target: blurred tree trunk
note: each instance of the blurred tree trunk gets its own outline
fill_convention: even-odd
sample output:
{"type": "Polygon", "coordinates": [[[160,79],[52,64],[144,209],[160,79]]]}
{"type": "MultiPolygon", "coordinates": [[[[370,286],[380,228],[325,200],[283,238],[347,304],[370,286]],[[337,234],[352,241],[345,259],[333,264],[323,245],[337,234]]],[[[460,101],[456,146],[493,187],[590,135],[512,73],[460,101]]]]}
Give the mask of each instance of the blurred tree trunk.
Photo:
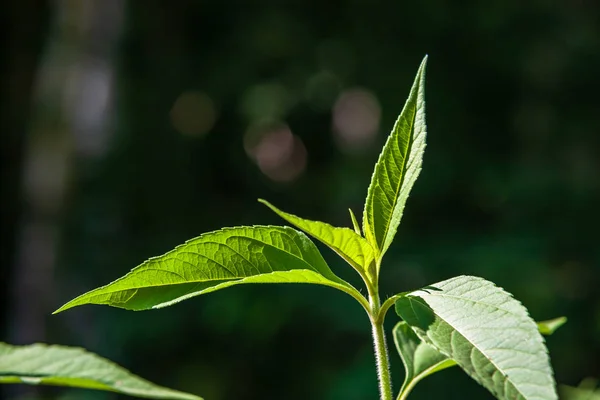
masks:
{"type": "MultiPolygon", "coordinates": [[[[0,15],[0,27],[3,40],[0,79],[0,96],[1,100],[0,117],[2,124],[2,135],[0,135],[2,206],[0,210],[1,215],[0,236],[0,310],[4,311],[9,309],[11,291],[10,286],[15,272],[11,268],[16,259],[15,250],[17,245],[16,234],[23,205],[21,193],[21,169],[23,162],[23,155],[29,125],[31,105],[36,71],[48,30],[49,16],[49,5],[47,1],[31,0],[10,1],[3,5],[3,11],[0,15]]],[[[5,312],[0,319],[0,340],[5,340],[9,327],[9,322],[5,312]]]]}
{"type": "Polygon", "coordinates": [[[55,262],[57,258],[68,187],[73,174],[72,163],[75,158],[92,158],[103,154],[107,146],[107,115],[113,110],[110,106],[113,82],[113,54],[122,19],[123,2],[119,0],[96,2],[83,2],[72,0],[53,1],[53,21],[44,55],[37,71],[33,93],[32,111],[25,141],[20,190],[24,204],[18,224],[14,274],[11,287],[11,319],[8,338],[14,343],[27,343],[46,340],[46,318],[58,305],[53,297],[55,262]]]}
{"type": "MultiPolygon", "coordinates": [[[[10,203],[3,208],[3,249],[14,247],[14,251],[3,251],[3,265],[14,265],[14,270],[0,281],[5,285],[11,285],[1,293],[8,293],[9,320],[6,339],[12,343],[23,344],[46,340],[46,320],[58,304],[53,296],[55,292],[54,275],[69,184],[73,174],[72,165],[75,157],[89,158],[103,153],[107,146],[107,128],[105,123],[111,98],[113,75],[112,56],[122,19],[123,2],[119,0],[95,2],[83,2],[71,0],[57,0],[49,4],[32,1],[12,2],[10,12],[5,15],[10,23],[5,25],[10,41],[5,85],[3,91],[6,107],[7,136],[3,136],[3,187],[10,196],[3,198],[10,203]],[[49,33],[42,21],[50,21],[49,33]],[[47,36],[45,47],[41,52],[41,45],[47,36]]],[[[35,392],[34,388],[12,390],[35,392]]]]}
{"type": "MultiPolygon", "coordinates": [[[[21,187],[22,169],[24,154],[24,147],[27,140],[36,72],[47,35],[50,17],[48,1],[35,0],[9,1],[3,5],[3,11],[0,15],[0,27],[3,40],[0,76],[0,117],[2,133],[0,137],[1,167],[1,193],[0,256],[0,311],[10,310],[14,304],[13,284],[17,276],[17,270],[11,268],[17,261],[16,249],[20,244],[17,238],[22,212],[24,208],[21,187]]],[[[13,339],[13,322],[6,317],[9,313],[2,312],[0,319],[0,341],[13,339]]],[[[17,390],[13,388],[0,388],[14,394],[17,390]]]]}

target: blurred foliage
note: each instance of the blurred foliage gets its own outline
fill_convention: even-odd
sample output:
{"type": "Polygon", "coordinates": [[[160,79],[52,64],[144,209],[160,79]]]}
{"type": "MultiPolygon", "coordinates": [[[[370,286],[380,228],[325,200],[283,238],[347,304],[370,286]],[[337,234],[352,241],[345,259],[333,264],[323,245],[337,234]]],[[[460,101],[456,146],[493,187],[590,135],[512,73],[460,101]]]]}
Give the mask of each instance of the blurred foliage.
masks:
{"type": "Polygon", "coordinates": [[[559,387],[559,391],[561,399],[566,400],[600,400],[600,389],[597,390],[598,380],[593,378],[586,378],[576,387],[566,386],[568,385],[563,385],[559,387]]]}
{"type": "MultiPolygon", "coordinates": [[[[427,90],[429,135],[422,173],[410,197],[397,239],[386,255],[382,272],[382,292],[389,295],[461,274],[476,274],[499,284],[524,303],[537,321],[565,314],[570,322],[547,340],[558,382],[575,385],[585,376],[600,377],[600,247],[597,242],[600,219],[600,101],[600,3],[592,1],[507,1],[449,3],[439,0],[403,2],[357,0],[229,2],[183,1],[91,2],[84,17],[107,3],[123,15],[102,14],[104,28],[119,24],[117,46],[110,61],[112,93],[101,146],[85,152],[86,129],[66,128],[76,147],[69,159],[68,186],[56,219],[60,235],[46,314],[80,293],[113,280],[148,257],[160,254],[189,238],[220,227],[247,224],[284,224],[255,200],[260,196],[299,216],[351,227],[348,206],[359,216],[378,151],[401,108],[421,57],[429,53],[427,90]]],[[[86,307],[46,319],[47,329],[38,335],[48,342],[84,346],[157,383],[202,395],[208,399],[374,399],[376,379],[367,318],[354,301],[326,288],[299,286],[259,286],[235,288],[201,297],[167,309],[137,313],[102,307],[86,307]]],[[[67,24],[61,32],[71,45],[58,69],[71,69],[70,57],[82,49],[76,19],[71,26],[60,12],[79,3],[13,0],[0,17],[6,40],[3,47],[2,96],[2,281],[3,336],[13,329],[15,308],[9,286],[17,273],[21,225],[31,205],[22,192],[26,150],[40,114],[30,110],[56,24],[67,24]]],[[[414,392],[413,398],[490,398],[486,391],[455,369],[433,377],[414,392]]],[[[112,395],[52,389],[39,393],[40,398],[119,398],[112,395]]],[[[358,285],[354,272],[321,246],[334,272],[358,285]]],[[[90,86],[68,111],[98,96],[98,87],[90,86]]],[[[392,355],[392,372],[397,388],[402,381],[401,361],[392,355]]],[[[61,112],[60,103],[46,102],[41,109],[46,118],[61,112]]],[[[101,28],[84,49],[101,47],[105,37],[101,28]]],[[[397,320],[390,314],[388,333],[397,320]]]]}

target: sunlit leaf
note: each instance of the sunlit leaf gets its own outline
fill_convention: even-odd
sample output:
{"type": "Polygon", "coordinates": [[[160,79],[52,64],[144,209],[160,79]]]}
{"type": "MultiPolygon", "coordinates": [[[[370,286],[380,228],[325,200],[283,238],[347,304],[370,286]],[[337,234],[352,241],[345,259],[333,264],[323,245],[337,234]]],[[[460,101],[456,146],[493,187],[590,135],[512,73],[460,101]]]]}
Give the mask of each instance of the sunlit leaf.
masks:
{"type": "Polygon", "coordinates": [[[103,304],[133,310],[140,310],[164,307],[192,297],[239,284],[254,283],[308,283],[325,285],[339,289],[355,297],[361,296],[353,287],[332,273],[316,247],[305,235],[289,227],[257,226],[228,228],[204,234],[187,242],[162,256],[151,258],[118,280],[84,294],[62,306],[57,312],[85,304],[103,304]]]}
{"type": "Polygon", "coordinates": [[[355,215],[352,210],[353,209],[349,209],[349,211],[354,230],[357,235],[362,236],[359,223],[358,222],[355,215]]]}
{"type": "Polygon", "coordinates": [[[404,107],[394,126],[392,131],[375,166],[365,204],[363,219],[363,231],[366,238],[376,251],[379,261],[390,245],[397,231],[409,193],[420,172],[425,144],[426,135],[425,112],[425,69],[427,57],[422,62],[414,81],[411,91],[404,107]]]}
{"type": "Polygon", "coordinates": [[[420,339],[408,325],[405,321],[401,321],[394,327],[393,334],[394,340],[397,350],[401,357],[404,365],[405,373],[405,379],[400,392],[399,398],[404,398],[420,380],[434,373],[450,367],[456,365],[456,362],[441,353],[432,346],[420,339]]]}
{"type": "Polygon", "coordinates": [[[413,329],[420,338],[454,361],[474,379],[486,388],[499,399],[519,399],[553,400],[557,398],[553,374],[544,342],[535,322],[530,318],[526,309],[507,292],[482,278],[467,276],[459,276],[410,293],[396,301],[396,311],[413,329]]]}
{"type": "Polygon", "coordinates": [[[25,346],[15,346],[0,342],[0,383],[65,386],[116,392],[138,397],[164,399],[195,400],[203,400],[197,396],[158,386],[133,374],[112,362],[80,348],[69,347],[54,345],[36,344],[25,346]]]}
{"type": "Polygon", "coordinates": [[[307,220],[288,213],[283,212],[264,200],[258,200],[270,208],[281,217],[293,225],[317,239],[332,249],[343,258],[358,271],[361,275],[368,270],[369,265],[374,261],[374,254],[371,245],[363,238],[350,229],[346,228],[334,227],[324,222],[307,220]]]}

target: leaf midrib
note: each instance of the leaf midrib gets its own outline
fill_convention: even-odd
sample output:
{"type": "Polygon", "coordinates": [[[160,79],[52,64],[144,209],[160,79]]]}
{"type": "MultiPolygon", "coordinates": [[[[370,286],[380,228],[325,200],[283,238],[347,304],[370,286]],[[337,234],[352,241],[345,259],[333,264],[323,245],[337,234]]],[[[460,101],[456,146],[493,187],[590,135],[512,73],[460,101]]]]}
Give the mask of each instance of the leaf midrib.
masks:
{"type": "MultiPolygon", "coordinates": [[[[196,238],[192,239],[170,251],[162,255],[150,258],[140,265],[140,267],[147,262],[156,262],[169,254],[184,251],[185,247],[206,244],[215,244],[225,246],[245,259],[245,258],[229,245],[226,243],[219,242],[212,240],[202,240],[211,235],[222,233],[225,238],[225,242],[230,239],[244,239],[251,240],[285,253],[300,260],[304,263],[310,266],[304,259],[300,258],[296,255],[288,252],[273,245],[252,237],[236,234],[229,234],[228,231],[236,231],[242,229],[275,229],[277,233],[288,238],[292,244],[293,242],[301,252],[301,248],[296,242],[295,238],[288,233],[288,229],[294,230],[290,228],[279,226],[260,225],[249,227],[245,226],[224,228],[220,230],[204,233],[196,238]]],[[[193,255],[198,253],[189,252],[193,255]]],[[[301,234],[301,232],[296,233],[301,234]]]]}
{"type": "MultiPolygon", "coordinates": [[[[390,224],[397,205],[399,200],[400,190],[405,180],[405,175],[407,162],[410,157],[410,152],[412,148],[414,136],[410,134],[410,140],[408,140],[408,144],[406,154],[403,160],[402,164],[401,177],[394,193],[395,202],[392,205],[390,216],[387,220],[384,234],[382,246],[380,252],[384,251],[385,244],[389,230],[390,224]]],[[[414,112],[412,116],[411,115],[410,131],[412,134],[417,111],[417,106],[415,103],[414,112]]],[[[373,211],[374,203],[372,200],[371,205],[371,214],[374,215],[373,211]]],[[[416,96],[418,101],[418,89],[417,87],[416,96]]],[[[420,78],[418,88],[420,87],[420,78]]],[[[373,226],[374,231],[376,226],[373,226]]]]}
{"type": "MultiPolygon", "coordinates": [[[[477,351],[485,357],[488,362],[494,366],[495,370],[499,372],[503,375],[505,382],[510,383],[521,396],[525,397],[522,391],[509,379],[507,374],[504,369],[499,368],[499,367],[494,361],[490,359],[489,355],[486,353],[476,344],[468,337],[461,332],[452,324],[448,321],[440,317],[436,312],[435,315],[439,318],[445,323],[449,325],[453,330],[451,334],[457,334],[464,338],[471,345],[473,349],[477,349],[477,351]]],[[[429,296],[445,297],[443,296],[456,298],[462,300],[466,300],[457,296],[447,295],[431,295],[429,296]]],[[[450,358],[456,361],[452,354],[445,354],[450,358]]],[[[471,301],[473,302],[488,305],[490,304],[475,301],[471,301]]],[[[452,340],[450,340],[450,348],[453,349],[452,340]]],[[[531,368],[528,370],[532,370],[542,372],[544,372],[536,369],[531,368]]],[[[410,297],[420,297],[415,295],[414,295],[410,297]]],[[[443,352],[438,347],[438,351],[443,352]]],[[[531,355],[532,353],[526,353],[531,355]]],[[[472,362],[471,365],[475,365],[472,362]]],[[[469,351],[472,352],[472,349],[469,351]]],[[[471,359],[471,356],[468,357],[471,359]]],[[[479,375],[479,372],[476,373],[479,375]]]]}
{"type": "MultiPolygon", "coordinates": [[[[147,288],[151,288],[169,286],[173,286],[194,283],[201,283],[217,281],[223,281],[222,283],[256,277],[262,275],[268,275],[273,274],[282,273],[286,274],[296,272],[308,272],[319,273],[313,270],[307,269],[292,269],[294,270],[277,271],[267,272],[254,275],[245,276],[241,277],[227,278],[216,279],[198,280],[191,280],[186,282],[172,283],[157,285],[137,286],[133,286],[126,289],[121,289],[110,291],[106,291],[100,294],[96,294],[96,295],[117,293],[118,292],[130,290],[137,290],[147,288]]],[[[318,274],[325,280],[341,286],[345,286],[337,282],[331,280],[327,278],[321,274],[318,274]]],[[[92,295],[92,292],[88,292],[88,294],[92,295]]],[[[99,288],[98,290],[103,289],[99,288]]],[[[81,295],[85,296],[86,294],[81,295]]]]}
{"type": "MultiPolygon", "coordinates": [[[[497,364],[489,358],[489,356],[485,353],[474,343],[470,340],[464,335],[456,329],[453,325],[446,321],[443,321],[453,328],[453,332],[451,333],[456,333],[460,335],[472,345],[473,349],[477,349],[488,361],[488,362],[494,366],[495,370],[500,372],[503,376],[504,380],[504,385],[506,388],[506,383],[510,383],[515,389],[522,397],[526,398],[526,396],[522,393],[521,389],[516,386],[513,382],[508,379],[508,375],[504,371],[504,370],[499,368],[497,364]]],[[[449,356],[450,358],[454,360],[453,356],[449,356]]],[[[453,348],[452,344],[450,344],[450,347],[453,348]]],[[[474,366],[474,362],[470,364],[474,366]]],[[[471,354],[468,358],[471,359],[471,354]]],[[[481,375],[478,372],[477,375],[481,375]]],[[[449,342],[452,343],[452,340],[449,342]]]]}

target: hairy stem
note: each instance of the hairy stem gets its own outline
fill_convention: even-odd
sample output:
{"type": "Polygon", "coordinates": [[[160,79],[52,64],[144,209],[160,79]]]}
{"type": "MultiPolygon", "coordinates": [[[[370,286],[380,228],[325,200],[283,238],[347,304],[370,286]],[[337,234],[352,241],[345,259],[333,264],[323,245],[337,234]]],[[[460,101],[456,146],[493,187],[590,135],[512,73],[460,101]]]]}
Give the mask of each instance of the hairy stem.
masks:
{"type": "Polygon", "coordinates": [[[389,368],[389,360],[386,341],[383,326],[383,318],[379,318],[380,308],[381,309],[379,295],[375,288],[369,288],[374,290],[369,290],[369,298],[371,305],[371,318],[372,332],[378,377],[380,397],[381,400],[392,400],[392,386],[389,368]]]}

